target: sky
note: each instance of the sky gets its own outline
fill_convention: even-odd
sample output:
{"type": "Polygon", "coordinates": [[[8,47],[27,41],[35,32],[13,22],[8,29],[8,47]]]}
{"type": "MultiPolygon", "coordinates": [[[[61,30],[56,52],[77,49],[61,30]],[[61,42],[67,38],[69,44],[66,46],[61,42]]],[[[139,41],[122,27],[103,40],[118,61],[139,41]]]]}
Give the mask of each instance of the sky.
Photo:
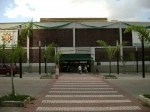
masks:
{"type": "Polygon", "coordinates": [[[109,22],[110,20],[126,21],[146,22],[150,22],[150,0],[0,0],[0,23],[17,22],[27,22],[32,20],[35,22],[39,22],[41,17],[42,18],[87,18],[85,17],[92,18],[107,18],[109,22]]]}

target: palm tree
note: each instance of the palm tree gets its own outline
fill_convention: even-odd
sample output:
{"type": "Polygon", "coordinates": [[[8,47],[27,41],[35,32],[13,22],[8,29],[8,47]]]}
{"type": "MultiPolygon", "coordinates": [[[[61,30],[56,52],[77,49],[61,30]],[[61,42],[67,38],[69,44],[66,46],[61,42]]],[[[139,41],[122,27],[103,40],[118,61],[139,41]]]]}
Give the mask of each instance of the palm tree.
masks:
{"type": "Polygon", "coordinates": [[[111,73],[111,62],[114,56],[118,49],[120,49],[120,48],[123,44],[127,44],[126,43],[125,41],[122,45],[122,43],[115,47],[112,47],[107,44],[107,43],[102,40],[97,40],[96,42],[101,45],[105,47],[104,48],[107,54],[109,62],[109,69],[110,67],[109,76],[111,73]]]}
{"type": "Polygon", "coordinates": [[[141,45],[142,49],[142,66],[143,78],[145,78],[145,66],[144,57],[145,59],[144,52],[144,42],[150,43],[150,33],[145,27],[141,26],[131,25],[132,26],[127,27],[124,32],[124,33],[131,32],[133,31],[138,32],[139,36],[139,38],[141,41],[142,47],[141,45]]]}
{"type": "Polygon", "coordinates": [[[59,64],[59,59],[62,54],[62,52],[60,50],[58,53],[57,51],[55,55],[54,56],[54,60],[55,64],[59,64]]]}
{"type": "MultiPolygon", "coordinates": [[[[53,61],[53,56],[51,54],[53,50],[54,47],[57,46],[55,43],[52,43],[48,45],[45,50],[44,57],[46,60],[46,69],[47,67],[47,63],[48,59],[52,59],[53,61]]],[[[46,74],[47,76],[47,72],[46,70],[46,74]]]]}
{"type": "Polygon", "coordinates": [[[150,33],[145,27],[141,26],[132,25],[128,27],[127,27],[124,32],[125,33],[132,32],[133,31],[138,32],[139,36],[139,38],[142,42],[142,39],[146,42],[150,43],[150,33]]]}

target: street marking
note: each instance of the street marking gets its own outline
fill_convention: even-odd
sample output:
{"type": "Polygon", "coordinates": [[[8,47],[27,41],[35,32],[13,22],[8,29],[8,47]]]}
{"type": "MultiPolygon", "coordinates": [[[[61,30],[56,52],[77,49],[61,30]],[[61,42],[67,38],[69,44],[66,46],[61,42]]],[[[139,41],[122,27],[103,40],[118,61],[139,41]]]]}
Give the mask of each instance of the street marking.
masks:
{"type": "Polygon", "coordinates": [[[92,85],[97,84],[95,85],[103,84],[107,84],[105,83],[80,83],[76,82],[78,83],[54,83],[58,85],[60,84],[64,84],[62,85],[66,84],[66,85],[68,84],[77,85],[75,84],[79,85],[81,84],[84,85],[88,84],[92,85]]]}
{"type": "Polygon", "coordinates": [[[53,111],[51,112],[56,111],[70,111],[68,112],[75,111],[98,111],[96,112],[103,111],[108,111],[123,110],[140,110],[142,109],[138,106],[117,106],[113,107],[39,107],[35,110],[38,111],[53,111]]]}
{"type": "Polygon", "coordinates": [[[86,89],[91,90],[101,90],[114,89],[112,88],[50,88],[56,90],[54,89],[65,90],[67,89],[68,90],[88,90],[86,89]]]}
{"type": "Polygon", "coordinates": [[[131,102],[131,101],[127,99],[125,100],[42,100],[42,103],[124,103],[131,102]]]}
{"type": "Polygon", "coordinates": [[[119,93],[116,91],[49,91],[49,93],[119,93]]]}
{"type": "Polygon", "coordinates": [[[97,97],[125,97],[122,95],[46,95],[46,97],[90,97],[88,98],[97,97]]]}
{"type": "Polygon", "coordinates": [[[108,87],[110,85],[52,85],[55,87],[108,87]]]}
{"type": "Polygon", "coordinates": [[[74,81],[55,81],[58,82],[64,82],[73,83],[77,83],[75,82],[80,83],[85,83],[83,82],[87,83],[91,83],[91,82],[95,83],[104,82],[102,81],[76,81],[72,80],[74,81]]]}

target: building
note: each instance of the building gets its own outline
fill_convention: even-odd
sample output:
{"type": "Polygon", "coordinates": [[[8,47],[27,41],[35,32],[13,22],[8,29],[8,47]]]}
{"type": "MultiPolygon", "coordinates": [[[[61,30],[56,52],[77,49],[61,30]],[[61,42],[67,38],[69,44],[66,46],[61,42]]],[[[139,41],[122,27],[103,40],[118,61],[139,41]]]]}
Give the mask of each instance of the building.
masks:
{"type": "MultiPolygon", "coordinates": [[[[126,45],[121,48],[119,52],[120,56],[128,57],[132,52],[133,54],[138,50],[138,68],[141,72],[141,60],[142,62],[141,53],[141,47],[139,41],[137,37],[137,33],[134,32],[130,33],[124,33],[125,28],[126,28],[130,25],[141,25],[147,28],[150,28],[150,22],[119,22],[115,20],[111,21],[112,22],[107,21],[107,18],[41,18],[39,22],[34,22],[33,35],[29,38],[27,40],[24,44],[24,48],[27,50],[26,55],[23,61],[23,71],[34,72],[39,72],[39,64],[41,67],[41,71],[44,72],[45,70],[45,61],[43,55],[44,55],[45,47],[53,42],[58,45],[52,55],[58,51],[62,51],[62,55],[60,58],[60,72],[77,72],[77,67],[81,64],[82,66],[87,65],[89,66],[89,71],[95,71],[95,66],[99,64],[99,70],[102,72],[109,72],[109,62],[105,51],[103,46],[99,45],[96,41],[101,40],[105,41],[111,47],[116,47],[117,43],[121,43],[125,41],[129,41],[126,45]],[[39,45],[41,49],[39,54],[39,47],[39,45]],[[90,64],[94,61],[94,65],[90,64]],[[41,58],[39,59],[39,55],[41,58]]],[[[19,30],[21,26],[27,23],[0,23],[1,35],[3,31],[14,30],[19,30]]],[[[136,61],[131,59],[124,61],[126,64],[126,72],[132,72],[136,71],[136,61]]],[[[117,72],[117,56],[115,55],[112,61],[112,72],[117,72]]],[[[54,70],[54,62],[49,59],[48,64],[49,69],[47,70],[50,72],[54,70]]],[[[145,56],[150,56],[150,50],[149,46],[145,46],[145,56]]],[[[145,59],[146,63],[146,69],[148,72],[150,63],[150,58],[145,59]]],[[[119,64],[120,72],[124,71],[123,70],[122,63],[120,60],[119,64]]],[[[0,61],[2,63],[2,58],[1,56],[0,61]]]]}

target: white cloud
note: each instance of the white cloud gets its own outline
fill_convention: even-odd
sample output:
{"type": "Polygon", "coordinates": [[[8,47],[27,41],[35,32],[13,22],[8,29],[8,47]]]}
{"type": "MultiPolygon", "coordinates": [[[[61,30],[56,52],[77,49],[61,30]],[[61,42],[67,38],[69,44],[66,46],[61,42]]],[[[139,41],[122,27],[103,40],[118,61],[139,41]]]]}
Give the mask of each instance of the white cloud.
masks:
{"type": "Polygon", "coordinates": [[[131,0],[14,0],[14,3],[17,5],[14,7],[7,7],[6,9],[5,16],[7,16],[9,18],[14,18],[18,17],[29,18],[29,17],[34,19],[35,20],[39,21],[39,18],[43,18],[60,17],[107,17],[110,21],[111,19],[124,20],[137,20],[142,17],[138,17],[142,11],[146,11],[145,12],[150,10],[149,6],[150,6],[149,2],[148,1],[150,0],[135,0],[131,2],[131,0]]]}

